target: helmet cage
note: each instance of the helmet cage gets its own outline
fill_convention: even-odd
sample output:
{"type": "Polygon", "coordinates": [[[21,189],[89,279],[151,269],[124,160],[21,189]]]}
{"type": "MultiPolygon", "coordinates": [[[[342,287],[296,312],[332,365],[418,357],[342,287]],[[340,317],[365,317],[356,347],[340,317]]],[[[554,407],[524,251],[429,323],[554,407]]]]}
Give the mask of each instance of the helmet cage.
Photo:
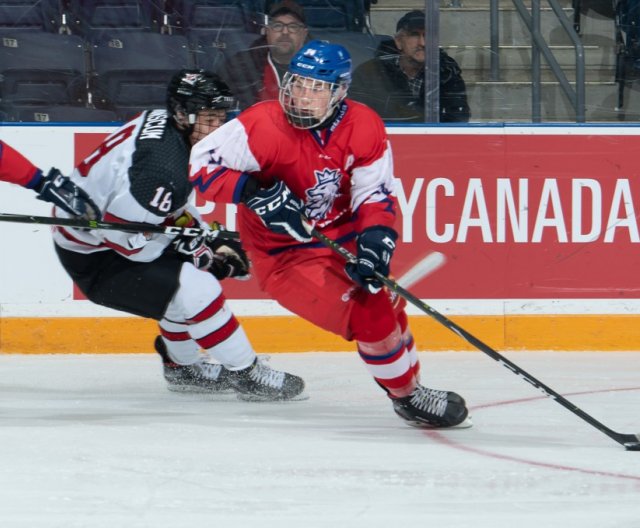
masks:
{"type": "Polygon", "coordinates": [[[295,127],[301,129],[309,129],[318,127],[334,115],[335,111],[346,96],[349,85],[348,81],[331,82],[289,71],[285,74],[279,94],[279,101],[289,122],[295,127]],[[331,94],[326,102],[320,102],[326,97],[322,96],[314,97],[314,94],[326,93],[327,90],[331,94]],[[302,94],[295,93],[303,88],[302,94]],[[313,104],[316,99],[318,104],[313,104]],[[320,108],[321,103],[325,108],[320,108]]]}

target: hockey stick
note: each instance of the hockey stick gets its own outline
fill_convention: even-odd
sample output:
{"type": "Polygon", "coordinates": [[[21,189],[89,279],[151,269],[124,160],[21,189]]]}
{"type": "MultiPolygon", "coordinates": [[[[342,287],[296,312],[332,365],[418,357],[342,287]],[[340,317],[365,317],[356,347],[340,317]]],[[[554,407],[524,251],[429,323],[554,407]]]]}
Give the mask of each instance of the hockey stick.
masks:
{"type": "MultiPolygon", "coordinates": [[[[106,222],[95,220],[87,220],[79,218],[58,218],[37,216],[0,213],[0,221],[20,223],[28,223],[59,226],[83,229],[95,229],[112,230],[136,233],[160,233],[169,235],[198,236],[210,231],[199,227],[187,227],[156,225],[143,223],[118,223],[106,222]]],[[[218,232],[218,237],[225,239],[239,239],[239,233],[234,231],[220,230],[213,229],[218,232]]]]}
{"type": "Polygon", "coordinates": [[[441,267],[446,262],[446,258],[441,252],[431,252],[413,266],[399,278],[397,279],[397,283],[404,288],[409,288],[441,267]]]}
{"type": "MultiPolygon", "coordinates": [[[[579,408],[561,395],[509,360],[424,302],[412,294],[395,281],[377,272],[375,277],[390,290],[402,297],[428,315],[481,351],[539,390],[594,427],[631,451],[640,451],[640,434],[625,434],[614,431],[597,420],[579,408]]],[[[311,228],[309,233],[348,261],[355,261],[356,257],[344,247],[315,229],[311,228]]]]}

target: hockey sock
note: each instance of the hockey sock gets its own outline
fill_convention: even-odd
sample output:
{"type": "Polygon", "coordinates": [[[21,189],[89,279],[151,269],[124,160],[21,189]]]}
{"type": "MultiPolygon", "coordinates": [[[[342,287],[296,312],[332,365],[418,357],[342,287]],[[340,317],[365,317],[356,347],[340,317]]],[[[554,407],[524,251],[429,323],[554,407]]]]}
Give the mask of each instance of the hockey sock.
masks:
{"type": "Polygon", "coordinates": [[[387,292],[381,292],[375,295],[368,295],[360,302],[355,304],[351,313],[350,322],[350,329],[354,338],[357,342],[359,353],[367,368],[379,384],[385,388],[392,396],[401,397],[408,395],[417,386],[411,363],[411,359],[404,344],[401,327],[398,321],[399,312],[397,312],[390,297],[387,292]]]}
{"type": "Polygon", "coordinates": [[[395,331],[384,340],[372,343],[358,342],[358,351],[367,368],[377,382],[394,397],[403,397],[408,395],[416,388],[416,380],[414,375],[410,357],[404,344],[399,326],[395,331]]]}
{"type": "Polygon", "coordinates": [[[420,364],[414,338],[410,330],[408,323],[408,318],[405,311],[403,309],[398,315],[397,319],[401,329],[402,334],[402,338],[410,358],[412,369],[417,381],[419,381],[420,364]]]}
{"type": "Polygon", "coordinates": [[[200,356],[199,345],[193,341],[187,331],[186,325],[175,323],[166,319],[162,319],[159,324],[160,332],[167,350],[168,359],[174,363],[181,365],[190,365],[195,363],[200,356]]]}
{"type": "Polygon", "coordinates": [[[215,359],[230,369],[242,369],[252,364],[256,355],[244,331],[227,305],[219,281],[210,273],[196,269],[192,264],[184,263],[180,275],[180,285],[168,307],[162,323],[163,327],[167,322],[182,326],[189,337],[215,359]]]}

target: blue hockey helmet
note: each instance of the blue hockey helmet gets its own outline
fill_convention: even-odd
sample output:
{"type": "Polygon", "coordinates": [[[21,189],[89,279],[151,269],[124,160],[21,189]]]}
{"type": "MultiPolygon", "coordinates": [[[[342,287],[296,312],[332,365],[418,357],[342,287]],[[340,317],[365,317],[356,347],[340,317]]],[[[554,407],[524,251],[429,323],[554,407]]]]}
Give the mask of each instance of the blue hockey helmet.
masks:
{"type": "Polygon", "coordinates": [[[352,62],[349,52],[343,46],[325,41],[313,40],[300,49],[291,60],[288,71],[285,75],[280,92],[280,103],[291,124],[298,128],[313,128],[320,125],[333,115],[336,108],[346,96],[351,79],[351,72],[352,62]],[[325,93],[314,98],[313,93],[321,94],[325,93]],[[328,91],[330,97],[325,97],[328,91]]]}
{"type": "Polygon", "coordinates": [[[350,54],[347,49],[338,44],[332,44],[326,41],[313,40],[300,49],[290,62],[289,68],[289,72],[300,75],[332,83],[345,83],[349,84],[351,81],[351,71],[352,63],[350,54]]]}

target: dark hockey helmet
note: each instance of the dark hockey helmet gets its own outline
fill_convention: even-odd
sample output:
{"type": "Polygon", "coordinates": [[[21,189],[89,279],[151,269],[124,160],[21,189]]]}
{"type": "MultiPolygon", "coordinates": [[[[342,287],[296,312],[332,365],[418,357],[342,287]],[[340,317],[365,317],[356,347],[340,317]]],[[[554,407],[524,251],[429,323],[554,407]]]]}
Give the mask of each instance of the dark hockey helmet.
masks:
{"type": "Polygon", "coordinates": [[[183,69],[176,73],[172,78],[168,86],[167,95],[167,107],[170,114],[179,125],[187,128],[187,133],[191,132],[196,121],[198,112],[205,109],[223,109],[230,111],[235,108],[236,102],[225,82],[217,75],[201,69],[183,69]]]}

